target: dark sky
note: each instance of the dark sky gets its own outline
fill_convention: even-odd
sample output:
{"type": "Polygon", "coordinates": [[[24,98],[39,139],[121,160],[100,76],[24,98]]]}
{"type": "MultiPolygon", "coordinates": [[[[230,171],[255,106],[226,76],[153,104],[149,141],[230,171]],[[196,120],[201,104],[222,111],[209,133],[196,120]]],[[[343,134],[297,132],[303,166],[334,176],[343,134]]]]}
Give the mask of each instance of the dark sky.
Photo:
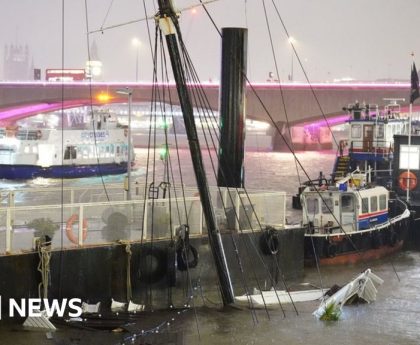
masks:
{"type": "MultiPolygon", "coordinates": [[[[337,78],[350,77],[361,80],[373,80],[381,78],[409,79],[412,50],[418,54],[418,66],[420,66],[420,43],[418,23],[420,0],[274,0],[291,36],[297,40],[296,48],[311,81],[323,81],[337,78]]],[[[62,67],[62,0],[2,0],[0,22],[3,27],[0,34],[0,49],[11,43],[28,44],[35,66],[42,69],[62,67]]],[[[269,72],[275,70],[267,32],[262,0],[221,0],[207,6],[218,26],[249,26],[249,75],[252,81],[266,81],[269,72]]],[[[132,37],[138,37],[142,42],[139,52],[139,70],[140,80],[151,80],[152,66],[146,23],[142,22],[90,36],[90,41],[95,40],[104,65],[103,80],[135,81],[136,50],[131,43],[132,37]]],[[[184,37],[201,80],[219,79],[220,51],[220,39],[204,11],[199,7],[195,14],[191,11],[182,13],[181,22],[184,37]]],[[[83,68],[87,59],[85,0],[65,0],[64,67],[69,68],[83,68]]],[[[143,0],[87,0],[89,30],[97,29],[101,26],[112,3],[105,25],[115,24],[144,17],[143,0]]],[[[265,0],[276,51],[281,79],[286,79],[291,69],[291,50],[272,4],[272,0],[265,0]]],[[[294,58],[294,80],[303,80],[303,75],[294,58]]],[[[198,0],[179,0],[175,2],[179,8],[195,4],[198,0]]],[[[150,15],[155,12],[156,1],[145,0],[150,15]]],[[[149,20],[151,31],[154,36],[154,22],[149,20]]],[[[1,58],[0,79],[3,75],[3,62],[1,58]]]]}

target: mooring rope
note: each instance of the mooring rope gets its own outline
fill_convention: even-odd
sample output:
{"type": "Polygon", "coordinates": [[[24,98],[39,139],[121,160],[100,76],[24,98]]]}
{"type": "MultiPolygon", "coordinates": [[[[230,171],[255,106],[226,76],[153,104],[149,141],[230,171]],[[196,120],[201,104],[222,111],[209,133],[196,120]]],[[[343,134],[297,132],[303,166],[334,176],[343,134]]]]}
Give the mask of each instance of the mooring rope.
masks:
{"type": "Polygon", "coordinates": [[[120,240],[119,243],[123,245],[125,245],[125,251],[127,255],[126,274],[126,292],[127,300],[128,304],[131,301],[132,297],[131,273],[131,258],[132,256],[131,245],[130,241],[126,240],[120,240]]]}
{"type": "Polygon", "coordinates": [[[41,281],[38,286],[38,292],[39,298],[48,298],[48,289],[50,270],[51,248],[51,242],[42,243],[38,242],[38,247],[39,261],[37,269],[41,274],[41,281]],[[42,291],[42,297],[41,294],[41,289],[42,291]]]}

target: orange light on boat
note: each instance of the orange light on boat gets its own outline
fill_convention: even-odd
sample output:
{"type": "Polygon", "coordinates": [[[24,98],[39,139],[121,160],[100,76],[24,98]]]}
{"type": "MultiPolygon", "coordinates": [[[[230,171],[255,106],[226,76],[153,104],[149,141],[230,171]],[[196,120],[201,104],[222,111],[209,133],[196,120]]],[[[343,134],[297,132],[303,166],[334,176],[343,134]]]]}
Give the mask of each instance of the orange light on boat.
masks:
{"type": "Polygon", "coordinates": [[[109,102],[111,98],[109,94],[105,93],[101,93],[97,96],[97,100],[101,102],[105,103],[109,102]]]}

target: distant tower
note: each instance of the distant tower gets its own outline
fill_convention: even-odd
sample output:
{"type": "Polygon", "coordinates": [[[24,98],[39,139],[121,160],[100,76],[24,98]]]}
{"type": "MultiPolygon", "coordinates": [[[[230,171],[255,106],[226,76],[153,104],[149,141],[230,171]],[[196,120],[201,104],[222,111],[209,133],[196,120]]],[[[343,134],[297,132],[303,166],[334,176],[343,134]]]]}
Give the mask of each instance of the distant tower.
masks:
{"type": "Polygon", "coordinates": [[[10,46],[6,45],[5,44],[4,64],[3,62],[4,69],[3,74],[5,80],[28,80],[29,72],[29,49],[28,45],[23,46],[21,45],[15,45],[11,44],[10,46]]]}
{"type": "Polygon", "coordinates": [[[91,45],[90,50],[90,58],[91,59],[86,62],[86,76],[88,79],[97,80],[101,80],[102,78],[102,63],[99,58],[98,50],[97,45],[95,40],[94,40],[91,45]]]}

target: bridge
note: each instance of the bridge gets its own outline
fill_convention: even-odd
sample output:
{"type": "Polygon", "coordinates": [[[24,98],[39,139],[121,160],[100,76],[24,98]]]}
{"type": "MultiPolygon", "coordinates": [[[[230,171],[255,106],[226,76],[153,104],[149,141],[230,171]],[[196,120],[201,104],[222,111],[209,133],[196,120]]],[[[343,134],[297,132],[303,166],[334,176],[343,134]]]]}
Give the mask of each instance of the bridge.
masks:
{"type": "MultiPolygon", "coordinates": [[[[276,125],[284,130],[287,119],[292,126],[304,125],[316,121],[322,127],[323,114],[330,119],[343,114],[342,107],[357,101],[382,106],[386,103],[383,98],[406,98],[402,105],[407,105],[410,91],[410,83],[315,83],[311,85],[304,83],[270,83],[255,83],[247,86],[247,101],[246,110],[247,118],[272,123],[267,114],[269,113],[276,125]]],[[[127,103],[127,96],[117,94],[117,90],[127,87],[133,89],[133,102],[151,102],[155,86],[151,83],[140,82],[136,83],[130,82],[41,82],[0,82],[0,121],[3,126],[11,124],[21,118],[44,112],[77,107],[90,104],[99,105],[107,103],[127,103]]],[[[213,83],[203,83],[203,88],[211,108],[217,111],[219,104],[219,84],[213,83]]],[[[179,106],[175,83],[165,84],[166,90],[163,101],[179,106]]]]}

